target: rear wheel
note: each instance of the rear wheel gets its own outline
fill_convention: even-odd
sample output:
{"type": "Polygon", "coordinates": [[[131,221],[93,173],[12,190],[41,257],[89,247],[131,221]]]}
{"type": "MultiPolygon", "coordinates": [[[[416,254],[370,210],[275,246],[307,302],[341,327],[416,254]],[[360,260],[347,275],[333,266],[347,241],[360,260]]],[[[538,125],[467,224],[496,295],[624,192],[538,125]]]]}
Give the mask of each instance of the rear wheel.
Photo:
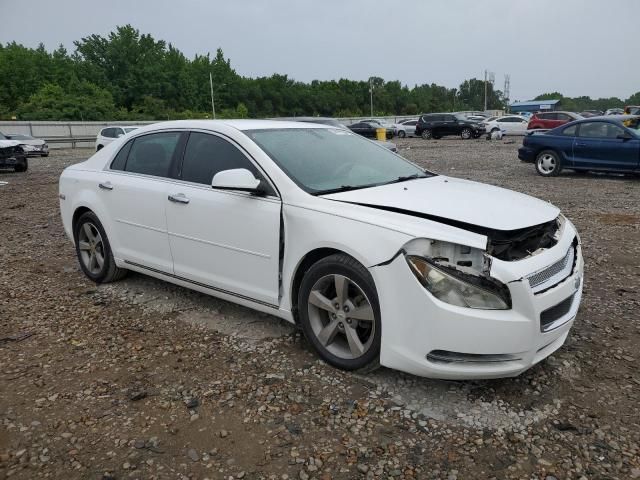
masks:
{"type": "Polygon", "coordinates": [[[426,129],[422,131],[421,136],[423,139],[428,140],[432,138],[433,136],[432,132],[430,129],[426,129]]]}
{"type": "Polygon", "coordinates": [[[373,280],[366,268],[349,256],[342,254],[336,254],[320,260],[310,268],[303,279],[298,295],[298,304],[301,326],[306,337],[323,360],[336,367],[347,370],[372,370],[379,365],[381,329],[378,299],[373,280]]]}
{"type": "Polygon", "coordinates": [[[473,134],[472,130],[468,128],[464,128],[461,132],[461,138],[465,140],[469,139],[471,138],[473,134]]]}
{"type": "Polygon", "coordinates": [[[74,225],[74,238],[76,246],[76,253],[82,269],[86,276],[97,283],[107,283],[121,279],[126,275],[127,271],[116,266],[112,251],[105,231],[101,223],[95,214],[89,211],[81,215],[74,225]]]}
{"type": "Polygon", "coordinates": [[[546,150],[539,153],[536,159],[535,165],[537,173],[546,177],[558,176],[562,169],[560,156],[554,151],[550,150],[546,150]]]}
{"type": "Polygon", "coordinates": [[[403,130],[399,130],[398,133],[398,137],[401,138],[405,138],[406,136],[406,132],[403,130]]]}

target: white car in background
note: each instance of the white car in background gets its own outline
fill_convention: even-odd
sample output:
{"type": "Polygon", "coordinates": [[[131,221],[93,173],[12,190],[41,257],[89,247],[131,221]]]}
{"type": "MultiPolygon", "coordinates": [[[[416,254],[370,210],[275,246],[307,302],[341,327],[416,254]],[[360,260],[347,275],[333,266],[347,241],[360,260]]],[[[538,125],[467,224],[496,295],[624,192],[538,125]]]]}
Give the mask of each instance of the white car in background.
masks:
{"type": "Polygon", "coordinates": [[[485,126],[487,133],[490,133],[494,131],[502,130],[504,135],[525,135],[527,131],[528,122],[526,118],[516,115],[508,115],[506,116],[498,117],[490,121],[483,122],[485,126]]]}
{"type": "Polygon", "coordinates": [[[96,151],[100,150],[110,143],[119,138],[139,128],[138,126],[109,126],[101,129],[97,136],[95,146],[96,151]]]}
{"type": "Polygon", "coordinates": [[[400,156],[345,129],[311,123],[256,120],[203,121],[191,120],[161,123],[143,127],[94,154],[89,160],[64,169],[59,182],[60,210],[65,231],[74,244],[80,265],[89,280],[100,283],[118,280],[130,269],[261,311],[300,325],[309,342],[325,362],[346,370],[371,369],[380,365],[422,376],[457,379],[516,376],[563,346],[581,302],[583,266],[580,239],[572,223],[550,204],[516,192],[428,172],[400,156]]]}
{"type": "Polygon", "coordinates": [[[416,126],[419,120],[405,120],[400,122],[395,125],[397,132],[398,137],[403,138],[410,136],[411,137],[416,137],[416,126]]]}

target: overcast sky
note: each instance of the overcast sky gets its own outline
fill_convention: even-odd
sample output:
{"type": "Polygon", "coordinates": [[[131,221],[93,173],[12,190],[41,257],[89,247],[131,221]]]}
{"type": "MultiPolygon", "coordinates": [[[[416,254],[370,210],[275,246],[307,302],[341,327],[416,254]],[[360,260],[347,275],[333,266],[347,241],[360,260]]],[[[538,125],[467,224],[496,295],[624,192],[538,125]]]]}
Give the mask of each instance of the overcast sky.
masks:
{"type": "Polygon", "coordinates": [[[525,101],[540,93],[558,90],[568,96],[617,97],[626,98],[640,90],[639,0],[410,0],[399,1],[353,0],[0,0],[0,43],[15,41],[33,47],[42,41],[49,50],[61,43],[73,51],[73,41],[94,33],[106,35],[118,25],[129,23],[143,32],[172,43],[189,57],[221,48],[239,75],[260,76],[282,73],[301,81],[345,78],[364,79],[374,75],[408,84],[434,83],[456,88],[465,78],[481,78],[485,69],[495,72],[496,88],[503,89],[504,74],[511,74],[511,99],[525,101]]]}

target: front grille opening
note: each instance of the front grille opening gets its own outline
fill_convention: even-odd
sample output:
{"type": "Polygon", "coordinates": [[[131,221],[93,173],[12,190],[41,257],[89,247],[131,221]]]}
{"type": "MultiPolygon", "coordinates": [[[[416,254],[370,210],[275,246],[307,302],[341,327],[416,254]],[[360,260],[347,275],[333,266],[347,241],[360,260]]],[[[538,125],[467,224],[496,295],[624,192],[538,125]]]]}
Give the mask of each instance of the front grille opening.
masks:
{"type": "Polygon", "coordinates": [[[548,331],[553,328],[553,324],[569,313],[573,304],[575,293],[568,298],[544,311],[540,315],[540,321],[541,331],[544,332],[548,331]]]}
{"type": "Polygon", "coordinates": [[[426,355],[427,360],[434,363],[473,363],[477,364],[488,363],[496,363],[521,360],[521,358],[516,355],[508,354],[473,354],[463,353],[441,350],[434,350],[426,355]]]}
{"type": "Polygon", "coordinates": [[[516,261],[527,257],[537,250],[550,248],[557,244],[556,234],[559,226],[557,219],[538,225],[521,229],[509,231],[499,231],[495,230],[489,233],[488,252],[490,255],[504,261],[516,261]]]}

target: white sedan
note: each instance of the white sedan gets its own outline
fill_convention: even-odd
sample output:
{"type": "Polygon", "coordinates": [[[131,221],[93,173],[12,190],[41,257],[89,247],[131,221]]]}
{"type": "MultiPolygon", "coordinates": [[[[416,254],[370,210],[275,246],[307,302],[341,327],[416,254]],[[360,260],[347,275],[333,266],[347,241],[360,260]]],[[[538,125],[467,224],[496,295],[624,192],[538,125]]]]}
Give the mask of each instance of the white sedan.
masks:
{"type": "Polygon", "coordinates": [[[487,132],[502,130],[505,135],[525,135],[527,131],[528,121],[527,119],[521,116],[513,115],[509,115],[496,118],[490,121],[483,122],[487,132]]]}
{"type": "Polygon", "coordinates": [[[59,182],[60,207],[65,231],[74,244],[81,267],[88,278],[98,283],[117,280],[132,270],[266,312],[298,324],[319,356],[331,365],[348,370],[370,369],[380,365],[423,376],[457,379],[515,376],[548,356],[564,344],[581,302],[583,263],[577,230],[554,205],[504,189],[431,173],[380,146],[346,130],[325,125],[275,121],[190,121],[164,122],[141,128],[101,149],[88,160],[64,169],[59,182]]]}

